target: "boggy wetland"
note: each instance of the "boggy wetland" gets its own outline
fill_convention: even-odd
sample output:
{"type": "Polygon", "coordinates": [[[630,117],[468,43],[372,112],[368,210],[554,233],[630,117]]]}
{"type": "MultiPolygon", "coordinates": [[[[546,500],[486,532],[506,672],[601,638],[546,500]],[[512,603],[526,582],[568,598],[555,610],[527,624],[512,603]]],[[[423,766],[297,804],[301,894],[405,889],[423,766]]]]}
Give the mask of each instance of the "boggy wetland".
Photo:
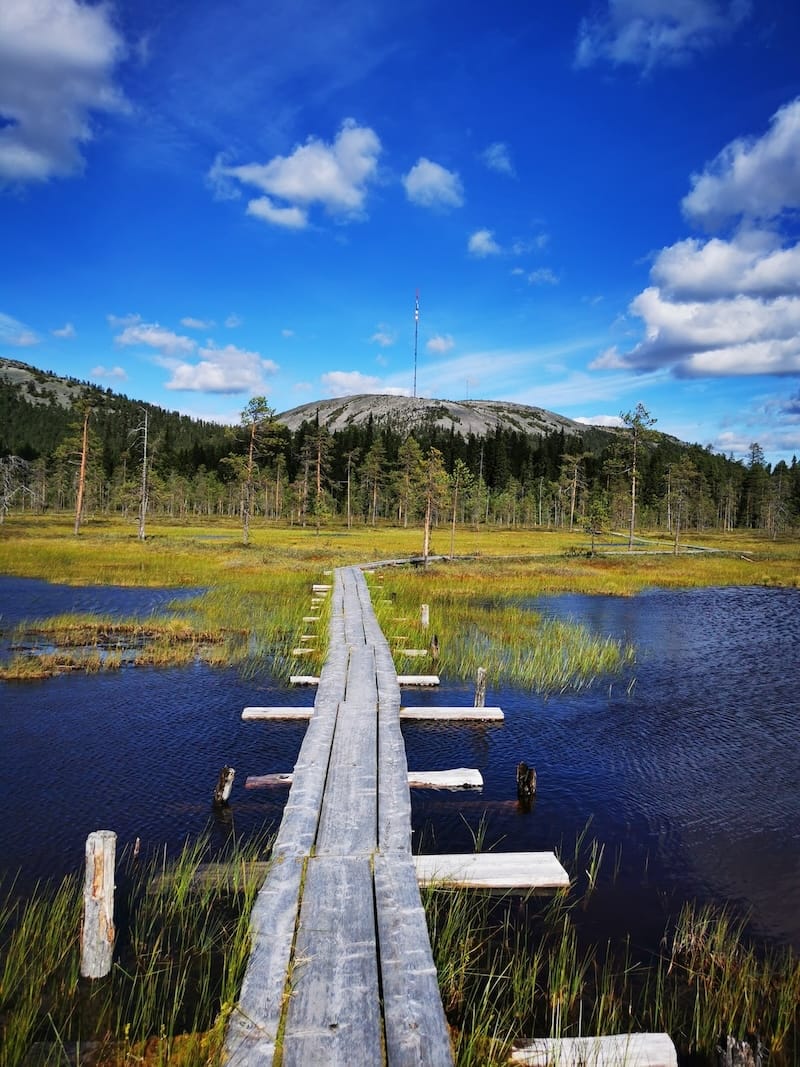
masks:
{"type": "MultiPolygon", "coordinates": [[[[439,640],[439,692],[408,694],[408,704],[470,704],[476,667],[489,670],[488,703],[503,707],[506,722],[496,725],[407,724],[403,729],[410,769],[478,768],[485,780],[482,792],[414,791],[412,802],[415,851],[556,850],[574,881],[569,894],[550,902],[428,893],[426,902],[440,981],[460,1063],[502,1062],[510,1040],[538,1033],[572,1034],[647,1028],[671,1032],[684,1062],[706,1062],[721,1033],[758,1034],[779,1064],[799,1063],[796,1013],[800,975],[800,763],[797,744],[800,679],[795,650],[800,621],[798,543],[705,537],[703,555],[625,553],[589,558],[579,535],[510,531],[460,534],[456,558],[423,568],[383,568],[368,578],[384,630],[399,651],[439,640]],[[520,758],[537,767],[538,793],[529,811],[517,801],[514,774],[520,758]],[[430,606],[430,631],[419,626],[420,604],[430,606]]],[[[119,884],[132,884],[130,852],[137,837],[146,862],[174,863],[188,840],[196,858],[251,848],[264,856],[287,795],[283,790],[244,790],[245,777],[291,770],[303,738],[303,725],[242,723],[242,706],[298,703],[287,683],[311,587],[334,564],[413,555],[419,531],[259,529],[244,549],[234,528],[155,527],[144,544],[122,525],[91,525],[76,539],[62,523],[13,519],[0,532],[2,654],[0,771],[7,788],[0,837],[4,890],[3,1064],[18,1063],[32,1042],[72,1041],[105,1026],[118,1062],[135,1062],[147,1038],[160,1035],[159,1062],[206,1063],[219,1054],[219,1009],[234,995],[237,976],[215,965],[203,981],[207,1007],[192,1014],[182,1003],[165,1016],[163,1003],[121,1011],[136,984],[130,932],[121,934],[118,969],[130,984],[104,1005],[64,1007],[77,980],[66,963],[52,967],[40,1015],[19,1021],[20,988],[8,976],[23,902],[80,870],[87,833],[112,827],[128,857],[119,884]],[[230,808],[214,811],[210,794],[223,763],[237,768],[230,808]],[[176,1034],[203,1032],[203,1042],[177,1041],[176,1034]]],[[[246,926],[240,913],[213,933],[216,957],[246,953],[246,926]]],[[[303,671],[317,669],[325,651],[322,639],[304,659],[303,671]]],[[[62,920],[68,932],[78,923],[68,892],[62,920]]],[[[176,921],[155,913],[150,932],[176,921]]],[[[198,982],[196,958],[186,988],[198,982]]]]}

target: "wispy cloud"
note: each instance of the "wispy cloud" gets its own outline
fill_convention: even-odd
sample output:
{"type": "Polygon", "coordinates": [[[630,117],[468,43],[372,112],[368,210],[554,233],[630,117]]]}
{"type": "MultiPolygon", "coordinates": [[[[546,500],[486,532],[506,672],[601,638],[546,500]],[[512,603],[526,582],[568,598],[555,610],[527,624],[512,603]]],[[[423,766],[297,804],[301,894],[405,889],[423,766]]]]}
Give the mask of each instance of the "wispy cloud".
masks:
{"type": "Polygon", "coordinates": [[[385,327],[381,327],[370,337],[370,342],[378,345],[383,348],[393,346],[396,341],[395,335],[385,327]]]}
{"type": "Polygon", "coordinates": [[[325,373],[320,378],[328,397],[339,397],[351,395],[368,394],[408,395],[411,391],[405,387],[393,386],[377,376],[367,375],[359,371],[347,371],[336,370],[325,373]]]}
{"type": "Polygon", "coordinates": [[[488,168],[498,173],[513,177],[517,175],[511,160],[509,149],[507,144],[503,142],[495,142],[488,146],[481,154],[481,159],[488,168]]]}
{"type": "Polygon", "coordinates": [[[381,145],[377,134],[369,127],[359,126],[353,119],[346,119],[331,145],[313,136],[287,156],[276,156],[268,162],[231,166],[226,155],[217,156],[208,176],[217,196],[228,200],[236,193],[236,182],[259,189],[263,195],[249,201],[246,212],[273,225],[291,229],[302,229],[309,225],[309,210],[314,205],[320,205],[329,215],[346,222],[363,218],[368,187],[376,178],[381,145]]]}
{"type": "Polygon", "coordinates": [[[234,329],[240,327],[243,323],[243,319],[236,313],[230,313],[226,318],[224,324],[227,329],[234,329]]]}
{"type": "Polygon", "coordinates": [[[188,329],[203,330],[207,330],[211,329],[215,326],[215,322],[212,320],[205,320],[193,317],[185,317],[180,320],[182,326],[188,329]]]}
{"type": "Polygon", "coordinates": [[[52,335],[61,339],[73,339],[77,334],[75,327],[71,322],[67,322],[63,327],[56,328],[51,331],[52,335]]]}
{"type": "Polygon", "coordinates": [[[127,326],[115,339],[116,344],[124,347],[137,346],[144,346],[152,348],[168,356],[192,353],[196,347],[196,341],[166,328],[162,327],[157,323],[151,324],[138,322],[127,326]]]}
{"type": "Polygon", "coordinates": [[[31,329],[9,315],[0,312],[0,345],[8,345],[16,347],[31,347],[41,343],[38,335],[31,329]]]}
{"type": "Polygon", "coordinates": [[[436,355],[441,355],[446,353],[453,349],[455,345],[455,341],[451,335],[443,335],[439,334],[432,337],[427,341],[426,346],[427,351],[436,355]]]}
{"type": "Polygon", "coordinates": [[[108,368],[102,365],[97,365],[90,372],[90,376],[99,380],[110,380],[123,381],[128,379],[128,375],[124,368],[117,365],[111,368],[108,368]]]}
{"type": "Polygon", "coordinates": [[[81,171],[84,161],[80,147],[91,139],[90,113],[97,111],[121,111],[127,108],[124,96],[113,80],[115,68],[125,52],[124,42],[113,25],[111,8],[105,4],[88,4],[70,0],[49,0],[40,3],[29,0],[4,0],[0,7],[0,114],[8,121],[0,129],[0,182],[22,183],[40,181],[81,171]]]}
{"type": "Polygon", "coordinates": [[[549,268],[545,267],[534,270],[527,275],[527,279],[530,284],[535,286],[548,285],[554,286],[559,284],[560,278],[549,268]]]}
{"type": "Polygon", "coordinates": [[[575,54],[575,66],[584,68],[605,60],[617,66],[629,65],[648,72],[658,67],[681,65],[730,38],[733,33],[750,15],[751,6],[748,0],[654,0],[608,0],[608,7],[599,15],[582,19],[580,24],[575,54]]]}
{"type": "Polygon", "coordinates": [[[458,173],[447,169],[439,164],[422,156],[402,180],[408,198],[412,203],[429,208],[448,209],[462,206],[464,202],[464,193],[462,184],[458,173]]]}

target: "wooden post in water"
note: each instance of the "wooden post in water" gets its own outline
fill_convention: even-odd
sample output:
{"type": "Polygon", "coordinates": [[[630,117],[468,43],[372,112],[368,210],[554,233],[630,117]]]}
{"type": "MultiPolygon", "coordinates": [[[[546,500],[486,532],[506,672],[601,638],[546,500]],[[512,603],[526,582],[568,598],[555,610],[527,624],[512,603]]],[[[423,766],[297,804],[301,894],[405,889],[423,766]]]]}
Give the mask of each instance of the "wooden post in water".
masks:
{"type": "Polygon", "coordinates": [[[83,922],[81,938],[81,975],[92,979],[106,976],[111,968],[115,936],[114,919],[114,894],[116,833],[109,830],[98,830],[90,834],[86,843],[86,862],[84,892],[83,922]]]}
{"type": "Polygon", "coordinates": [[[477,672],[476,684],[474,702],[474,708],[481,708],[485,706],[486,690],[486,679],[487,673],[486,668],[480,667],[477,672]]]}
{"type": "Polygon", "coordinates": [[[422,604],[421,607],[420,619],[422,628],[427,630],[429,626],[429,604],[422,604]]]}
{"type": "Polygon", "coordinates": [[[235,775],[235,769],[226,765],[221,769],[213,797],[215,805],[223,805],[227,804],[230,796],[235,775]]]}

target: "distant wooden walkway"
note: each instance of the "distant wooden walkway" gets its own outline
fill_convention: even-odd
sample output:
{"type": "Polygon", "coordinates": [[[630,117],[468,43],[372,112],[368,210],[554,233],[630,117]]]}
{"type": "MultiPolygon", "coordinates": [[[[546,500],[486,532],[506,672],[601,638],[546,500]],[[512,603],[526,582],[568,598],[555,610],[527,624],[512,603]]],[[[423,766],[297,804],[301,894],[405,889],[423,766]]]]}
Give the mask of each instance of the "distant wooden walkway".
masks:
{"type": "MultiPolygon", "coordinates": [[[[453,1064],[449,1035],[439,992],[411,844],[409,777],[400,723],[400,686],[390,650],[374,614],[363,574],[357,566],[336,570],[331,587],[330,649],[319,679],[314,708],[292,776],[292,784],[267,877],[252,912],[253,948],[238,1004],[229,1022],[225,1046],[230,1067],[253,1067],[280,1062],[281,1067],[349,1066],[430,1067],[453,1064]]],[[[566,884],[566,872],[556,863],[558,870],[548,869],[549,885],[566,884]]]]}

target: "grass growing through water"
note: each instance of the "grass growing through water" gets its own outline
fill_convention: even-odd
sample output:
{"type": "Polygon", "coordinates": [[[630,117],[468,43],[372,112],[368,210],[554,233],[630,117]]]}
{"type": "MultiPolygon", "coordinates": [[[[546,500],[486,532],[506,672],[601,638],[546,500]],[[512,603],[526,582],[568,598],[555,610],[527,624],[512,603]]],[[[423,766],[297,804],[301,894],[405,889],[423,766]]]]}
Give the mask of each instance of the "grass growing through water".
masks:
{"type": "Polygon", "coordinates": [[[118,938],[111,975],[93,982],[79,978],[82,884],[74,875],[52,891],[42,887],[28,901],[0,903],[0,943],[4,947],[0,976],[0,1067],[17,1067],[35,1043],[42,1043],[42,1062],[61,1062],[59,1051],[72,1049],[81,1064],[175,1064],[200,1067],[219,1061],[225,1021],[236,1000],[250,951],[249,914],[264,872],[252,863],[269,845],[263,840],[244,845],[234,844],[225,858],[226,879],[198,880],[196,872],[208,853],[205,840],[187,845],[175,861],[168,863],[158,854],[143,864],[130,858],[119,867],[116,907],[118,938]]]}
{"type": "MultiPolygon", "coordinates": [[[[457,1067],[506,1065],[511,1047],[535,1037],[571,1037],[634,1032],[668,1032],[682,1057],[692,1057],[693,1064],[716,1064],[716,1045],[728,1035],[741,1039],[756,1034],[768,1052],[772,1067],[794,1067],[800,1060],[800,961],[789,949],[777,951],[749,943],[742,924],[723,909],[687,904],[676,921],[668,926],[660,952],[633,948],[629,939],[594,945],[583,933],[581,920],[597,877],[597,870],[580,885],[549,898],[507,896],[501,898],[472,890],[425,888],[423,897],[444,1006],[452,1027],[457,1067]]],[[[590,869],[603,849],[595,842],[579,846],[581,867],[590,869]]]]}
{"type": "MultiPolygon", "coordinates": [[[[599,677],[617,672],[634,661],[634,649],[609,638],[597,637],[585,626],[544,618],[538,613],[523,608],[506,594],[507,583],[497,572],[497,565],[461,564],[432,565],[426,569],[394,571],[372,577],[373,599],[381,626],[395,652],[395,661],[401,674],[407,661],[403,647],[428,648],[435,633],[438,644],[438,660],[434,661],[439,673],[463,679],[473,679],[479,667],[486,667],[490,679],[546,693],[586,687],[599,677]],[[420,604],[427,603],[430,609],[429,629],[423,629],[420,622],[420,604]]],[[[426,662],[433,667],[433,656],[426,662]]]]}

